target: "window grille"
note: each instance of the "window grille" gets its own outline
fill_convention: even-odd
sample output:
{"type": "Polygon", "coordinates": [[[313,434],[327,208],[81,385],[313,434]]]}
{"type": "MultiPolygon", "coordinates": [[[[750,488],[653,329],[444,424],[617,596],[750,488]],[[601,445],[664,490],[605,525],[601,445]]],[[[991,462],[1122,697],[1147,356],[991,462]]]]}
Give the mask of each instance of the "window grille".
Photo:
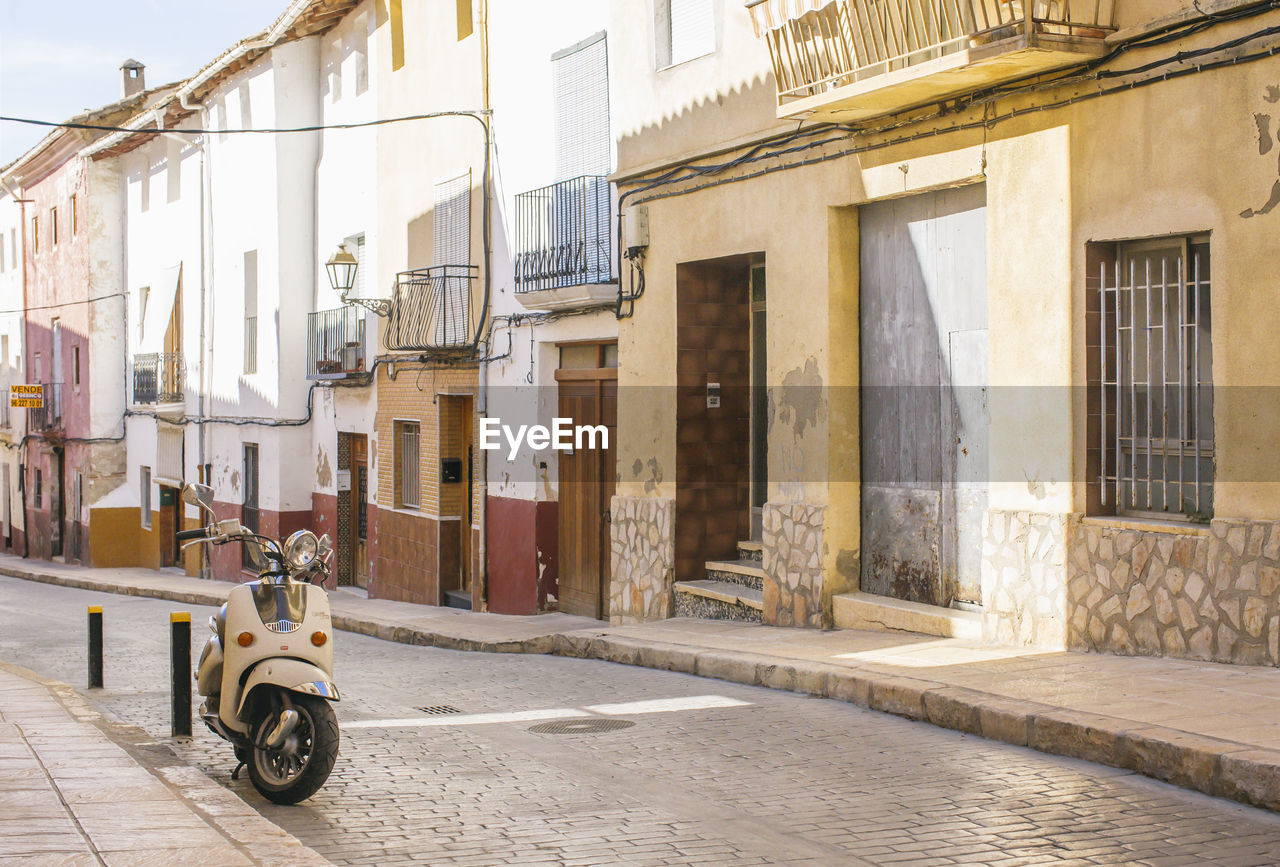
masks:
{"type": "Polygon", "coordinates": [[[1099,265],[1099,333],[1096,345],[1101,376],[1097,381],[1101,423],[1094,430],[1101,465],[1100,502],[1118,513],[1181,514],[1198,521],[1212,516],[1214,469],[1213,405],[1209,244],[1205,238],[1169,238],[1108,246],[1099,265]]]}
{"type": "MultiPolygon", "coordinates": [[[[459,176],[436,185],[433,224],[433,247],[436,266],[469,266],[471,262],[470,228],[471,180],[469,171],[459,176]]],[[[457,345],[465,343],[470,335],[469,302],[470,282],[463,280],[445,282],[439,302],[441,314],[436,318],[434,340],[437,345],[457,345]]]]}
{"type": "Polygon", "coordinates": [[[399,491],[398,506],[406,508],[420,508],[420,477],[419,466],[420,424],[411,422],[396,422],[399,430],[398,456],[398,473],[399,491]]]}

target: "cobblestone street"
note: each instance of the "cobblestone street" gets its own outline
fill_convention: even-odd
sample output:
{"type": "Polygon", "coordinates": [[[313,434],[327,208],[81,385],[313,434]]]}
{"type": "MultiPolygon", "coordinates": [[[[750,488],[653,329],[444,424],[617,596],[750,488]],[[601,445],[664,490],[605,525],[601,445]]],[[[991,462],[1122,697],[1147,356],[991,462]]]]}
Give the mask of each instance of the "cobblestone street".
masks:
{"type": "MultiPolygon", "coordinates": [[[[202,729],[178,753],[334,863],[542,863],[1031,864],[1036,863],[1273,864],[1280,849],[1280,817],[1151,781],[1129,773],[975,738],[822,699],[601,662],[541,656],[473,654],[407,646],[341,633],[336,648],[343,747],[332,778],[315,797],[294,808],[263,802],[245,779],[229,780],[234,763],[229,747],[202,729]],[[473,715],[549,711],[547,719],[587,716],[584,707],[633,724],[594,734],[531,732],[546,718],[491,722],[473,715]],[[599,705],[684,698],[685,709],[657,710],[653,704],[601,711],[599,705]]],[[[84,681],[84,618],[87,604],[103,604],[106,624],[106,689],[89,695],[98,709],[164,739],[168,733],[168,612],[191,610],[196,645],[203,643],[209,609],[0,579],[0,658],[82,688],[84,681]]]]}

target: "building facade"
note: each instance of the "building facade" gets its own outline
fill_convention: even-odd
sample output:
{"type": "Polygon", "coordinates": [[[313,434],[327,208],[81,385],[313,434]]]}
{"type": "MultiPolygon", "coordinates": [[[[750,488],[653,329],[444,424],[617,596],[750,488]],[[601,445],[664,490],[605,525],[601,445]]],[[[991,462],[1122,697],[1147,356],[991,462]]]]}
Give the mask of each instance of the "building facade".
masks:
{"type": "MultiPolygon", "coordinates": [[[[124,481],[126,448],[124,443],[126,298],[122,288],[121,225],[119,207],[120,176],[84,158],[80,151],[102,133],[59,128],[4,170],[4,183],[24,199],[24,365],[28,382],[43,385],[42,407],[25,411],[27,428],[22,451],[25,551],[33,556],[90,564],[100,559],[107,563],[115,529],[110,496],[124,481]]],[[[141,66],[131,61],[122,67],[122,100],[73,118],[73,122],[108,125],[125,121],[138,110],[162,97],[167,89],[145,90],[141,66]]]]}
{"type": "Polygon", "coordinates": [[[1267,444],[1277,411],[1272,311],[1251,300],[1276,258],[1274,143],[1253,117],[1270,93],[1263,33],[1275,12],[1226,2],[1209,17],[1171,3],[1116,3],[1081,12],[1050,4],[1032,14],[961,3],[963,15],[907,36],[852,3],[671,2],[657,8],[614,2],[614,27],[650,35],[615,51],[622,213],[649,224],[644,296],[620,327],[621,390],[641,398],[621,401],[611,619],[627,622],[695,610],[780,624],[863,626],[878,624],[1020,644],[1280,665],[1278,462],[1267,444]],[[1158,146],[1159,118],[1214,127],[1216,135],[1158,146]],[[759,567],[733,562],[759,545],[759,567]]]}
{"type": "MultiPolygon", "coordinates": [[[[552,427],[557,417],[617,433],[617,254],[614,192],[609,177],[614,168],[609,66],[610,39],[607,5],[588,2],[559,3],[553,16],[525,3],[502,2],[490,4],[491,87],[498,187],[495,227],[492,362],[487,365],[488,417],[493,425],[552,427]]],[[[608,610],[608,508],[616,473],[615,453],[604,445],[567,451],[523,445],[513,451],[506,442],[488,452],[487,534],[488,610],[523,615],[550,609],[603,618],[608,610]]]]}
{"type": "Polygon", "coordinates": [[[492,285],[491,168],[485,60],[483,5],[460,0],[455,3],[391,3],[372,36],[377,62],[377,117],[389,120],[443,112],[452,114],[378,126],[376,134],[377,194],[377,285],[390,287],[389,314],[378,319],[381,354],[376,371],[377,407],[375,431],[369,443],[369,470],[376,485],[376,552],[371,564],[370,594],[381,598],[479,609],[484,604],[481,461],[474,444],[484,397],[480,385],[492,285]]]}
{"type": "Polygon", "coordinates": [[[23,240],[25,205],[20,196],[0,186],[0,387],[4,391],[0,408],[0,548],[9,553],[21,554],[25,552],[23,503],[21,493],[22,464],[21,453],[26,431],[26,410],[10,407],[10,386],[26,384],[25,357],[22,346],[25,333],[25,271],[23,255],[25,245],[23,240]]]}

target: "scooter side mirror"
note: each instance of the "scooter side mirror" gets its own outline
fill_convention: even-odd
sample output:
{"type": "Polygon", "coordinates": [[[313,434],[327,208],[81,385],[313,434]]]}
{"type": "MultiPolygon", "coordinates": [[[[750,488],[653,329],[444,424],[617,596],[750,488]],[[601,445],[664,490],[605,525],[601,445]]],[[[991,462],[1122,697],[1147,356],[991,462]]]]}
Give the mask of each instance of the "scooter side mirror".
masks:
{"type": "Polygon", "coordinates": [[[182,490],[182,498],[185,503],[199,507],[210,512],[213,512],[214,491],[210,486],[199,484],[186,484],[182,490]]]}
{"type": "Polygon", "coordinates": [[[318,556],[323,558],[333,551],[332,542],[328,534],[323,534],[318,541],[318,556]]]}

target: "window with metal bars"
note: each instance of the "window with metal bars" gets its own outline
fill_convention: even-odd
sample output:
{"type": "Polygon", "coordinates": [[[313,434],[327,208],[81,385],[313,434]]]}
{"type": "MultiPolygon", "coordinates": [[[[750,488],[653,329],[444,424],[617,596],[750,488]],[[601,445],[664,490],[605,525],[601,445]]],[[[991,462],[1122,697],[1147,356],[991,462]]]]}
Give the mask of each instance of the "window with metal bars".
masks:
{"type": "Polygon", "coordinates": [[[1090,454],[1097,512],[1124,515],[1181,516],[1194,521],[1208,520],[1213,514],[1214,454],[1210,248],[1207,236],[1177,236],[1139,241],[1090,245],[1088,266],[1091,274],[1090,316],[1096,323],[1090,340],[1092,396],[1090,424],[1090,454]]]}
{"type": "MultiPolygon", "coordinates": [[[[459,176],[436,184],[433,218],[433,246],[435,266],[469,266],[471,262],[470,230],[471,226],[471,179],[469,170],[459,176]]],[[[466,342],[470,332],[469,303],[470,282],[465,280],[444,280],[441,285],[432,337],[436,345],[459,345],[466,342]]]]}
{"type": "Polygon", "coordinates": [[[420,424],[416,422],[398,421],[394,423],[395,433],[395,501],[398,508],[420,508],[420,424]]]}

